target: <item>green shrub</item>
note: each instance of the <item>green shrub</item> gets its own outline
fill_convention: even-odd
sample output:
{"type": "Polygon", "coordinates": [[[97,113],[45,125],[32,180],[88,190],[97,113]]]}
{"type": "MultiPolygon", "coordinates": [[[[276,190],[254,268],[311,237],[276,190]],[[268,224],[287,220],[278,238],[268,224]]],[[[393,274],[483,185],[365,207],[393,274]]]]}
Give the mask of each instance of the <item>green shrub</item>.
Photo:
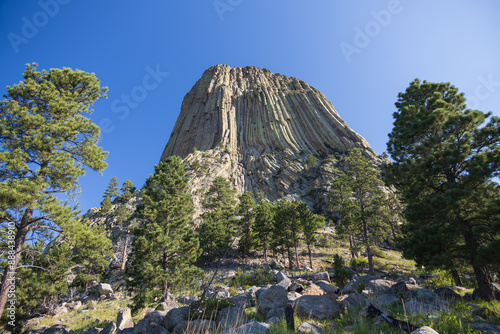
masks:
{"type": "Polygon", "coordinates": [[[231,300],[227,299],[203,298],[203,299],[196,301],[191,307],[186,320],[204,319],[209,320],[215,320],[219,311],[234,304],[231,300]]]}
{"type": "Polygon", "coordinates": [[[255,286],[259,287],[268,284],[274,284],[275,280],[269,269],[258,268],[252,273],[246,274],[242,272],[241,268],[238,268],[237,272],[233,279],[232,286],[243,286],[241,287],[249,286],[247,287],[255,286]]]}
{"type": "Polygon", "coordinates": [[[368,260],[363,258],[357,258],[352,260],[351,261],[351,266],[353,266],[353,262],[355,261],[358,268],[364,268],[368,266],[368,260]]]}
{"type": "Polygon", "coordinates": [[[372,247],[372,253],[373,255],[378,257],[381,258],[386,258],[387,256],[387,254],[383,251],[381,250],[377,247],[372,247]]]}
{"type": "Polygon", "coordinates": [[[339,254],[335,254],[333,260],[334,264],[334,268],[333,279],[338,286],[343,287],[352,277],[352,272],[346,267],[343,259],[339,254]]]}

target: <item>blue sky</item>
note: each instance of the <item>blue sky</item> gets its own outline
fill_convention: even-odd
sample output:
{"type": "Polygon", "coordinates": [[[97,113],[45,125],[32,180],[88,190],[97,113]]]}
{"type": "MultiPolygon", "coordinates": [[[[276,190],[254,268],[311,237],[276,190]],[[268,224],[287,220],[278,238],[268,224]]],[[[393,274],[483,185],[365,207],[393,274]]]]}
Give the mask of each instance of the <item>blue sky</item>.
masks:
{"type": "Polygon", "coordinates": [[[128,178],[140,187],[158,162],[180,110],[182,99],[207,68],[216,64],[228,64],[232,66],[255,66],[302,79],[325,94],[348,125],[367,139],[378,154],[386,150],[387,135],[392,129],[392,115],[398,92],[403,91],[414,78],[450,82],[463,91],[474,108],[500,115],[500,2],[493,0],[475,1],[453,0],[390,0],[342,1],[320,0],[311,1],[287,0],[265,1],[257,0],[103,1],[50,0],[32,1],[2,0],[0,4],[0,88],[3,95],[6,86],[19,82],[26,63],[37,62],[40,69],[69,67],[95,73],[103,85],[109,87],[108,99],[95,104],[92,119],[103,128],[102,147],[109,152],[108,165],[102,176],[92,172],[81,178],[82,194],[78,197],[82,211],[99,204],[109,179],[116,175],[120,184],[128,178]]]}

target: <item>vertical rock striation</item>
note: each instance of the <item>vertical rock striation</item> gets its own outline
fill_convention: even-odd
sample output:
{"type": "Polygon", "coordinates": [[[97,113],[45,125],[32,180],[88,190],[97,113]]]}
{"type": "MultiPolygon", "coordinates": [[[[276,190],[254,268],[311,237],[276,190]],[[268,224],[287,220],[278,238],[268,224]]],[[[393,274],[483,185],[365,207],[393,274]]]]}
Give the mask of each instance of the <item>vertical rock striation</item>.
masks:
{"type": "Polygon", "coordinates": [[[223,176],[231,180],[239,193],[248,190],[255,193],[262,190],[271,201],[286,196],[300,198],[319,210],[325,205],[320,196],[326,189],[327,180],[332,177],[332,166],[338,154],[354,147],[362,148],[367,156],[376,157],[375,153],[361,136],[348,127],[322,93],[301,80],[254,67],[242,67],[232,68],[227,65],[218,65],[207,69],[183,100],[181,111],[161,158],[177,155],[184,159],[190,178],[190,187],[198,209],[200,196],[216,176],[223,176]],[[319,157],[319,166],[305,166],[308,155],[319,157]]]}

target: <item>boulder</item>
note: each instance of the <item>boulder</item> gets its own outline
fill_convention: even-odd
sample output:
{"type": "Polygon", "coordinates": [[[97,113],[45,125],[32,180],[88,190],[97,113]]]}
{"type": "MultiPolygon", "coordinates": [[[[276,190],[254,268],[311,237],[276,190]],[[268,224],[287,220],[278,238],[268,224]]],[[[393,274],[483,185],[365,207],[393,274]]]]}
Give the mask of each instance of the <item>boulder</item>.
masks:
{"type": "Polygon", "coordinates": [[[294,291],[290,291],[292,292],[288,292],[287,297],[289,302],[293,301],[301,297],[302,296],[301,294],[294,291]]]}
{"type": "Polygon", "coordinates": [[[340,291],[339,287],[329,284],[329,282],[321,280],[314,283],[321,288],[323,290],[324,294],[331,295],[329,296],[336,297],[339,293],[340,295],[340,291]]]}
{"type": "Polygon", "coordinates": [[[94,327],[89,327],[85,329],[80,333],[83,334],[98,334],[100,333],[102,329],[94,327]]]}
{"type": "Polygon", "coordinates": [[[100,333],[101,334],[115,334],[117,331],[117,327],[115,322],[111,321],[100,333]]]}
{"type": "Polygon", "coordinates": [[[132,319],[131,312],[130,308],[126,308],[119,311],[117,317],[117,322],[116,322],[118,330],[122,330],[126,328],[130,328],[134,327],[134,323],[132,319]]]}
{"type": "Polygon", "coordinates": [[[381,279],[376,279],[368,282],[367,286],[368,296],[371,297],[378,297],[384,294],[395,284],[393,281],[381,279]]]}
{"type": "Polygon", "coordinates": [[[498,325],[491,324],[487,323],[470,323],[471,328],[478,331],[496,334],[499,333],[500,333],[500,326],[498,325]]]}
{"type": "Polygon", "coordinates": [[[266,319],[275,316],[281,317],[284,313],[284,310],[287,305],[288,299],[286,289],[280,286],[275,285],[268,288],[259,290],[257,300],[257,313],[262,315],[266,319]]]}
{"type": "Polygon", "coordinates": [[[165,321],[165,317],[168,311],[154,311],[146,314],[147,315],[134,326],[132,333],[135,334],[163,334],[167,332],[164,326],[165,321]]]}
{"type": "Polygon", "coordinates": [[[427,326],[423,326],[412,332],[411,334],[440,334],[437,332],[433,329],[427,326]]]}
{"type": "Polygon", "coordinates": [[[364,306],[366,303],[367,298],[363,295],[359,293],[350,293],[346,298],[342,300],[343,303],[347,303],[353,306],[364,306]]]}
{"type": "Polygon", "coordinates": [[[426,314],[439,312],[439,311],[448,309],[448,306],[444,304],[437,303],[433,304],[429,304],[422,301],[416,300],[411,300],[405,303],[405,309],[408,313],[419,314],[426,314]]]}
{"type": "Polygon", "coordinates": [[[221,310],[218,315],[217,320],[217,328],[222,329],[226,328],[230,326],[236,328],[246,323],[247,323],[248,319],[244,308],[240,306],[230,306],[221,310]]]}
{"type": "Polygon", "coordinates": [[[389,305],[396,304],[401,301],[399,299],[393,295],[388,294],[384,294],[374,299],[375,304],[384,305],[388,306],[389,305]]]}
{"type": "Polygon", "coordinates": [[[189,311],[189,307],[179,307],[181,308],[176,308],[169,311],[168,312],[165,317],[165,322],[164,327],[168,330],[170,331],[174,329],[180,322],[185,321],[185,319],[188,315],[189,311]]]}
{"type": "Polygon", "coordinates": [[[105,295],[109,295],[114,293],[114,292],[110,284],[104,283],[100,283],[97,288],[100,296],[105,295]]]}
{"type": "Polygon", "coordinates": [[[310,295],[306,295],[301,297],[294,301],[293,306],[298,315],[315,318],[320,320],[328,318],[331,318],[340,313],[340,308],[335,299],[328,295],[318,296],[310,295]]]}
{"type": "Polygon", "coordinates": [[[162,302],[154,309],[157,311],[165,311],[167,312],[171,310],[172,309],[180,307],[176,301],[165,301],[167,302],[162,302]]]}
{"type": "Polygon", "coordinates": [[[394,296],[399,299],[404,297],[405,293],[415,288],[415,285],[410,285],[405,282],[400,282],[391,286],[385,293],[390,294],[394,296]]]}
{"type": "Polygon", "coordinates": [[[472,315],[477,316],[483,319],[487,320],[491,318],[495,318],[498,317],[498,313],[486,307],[478,306],[480,307],[476,308],[472,311],[472,315]]]}
{"type": "Polygon", "coordinates": [[[295,292],[301,293],[303,291],[304,287],[300,284],[296,283],[292,283],[288,288],[287,290],[290,292],[294,291],[295,292]]]}
{"type": "Polygon", "coordinates": [[[313,276],[313,282],[320,281],[320,280],[324,280],[329,282],[330,280],[329,273],[325,271],[324,272],[314,273],[313,276]]]}
{"type": "Polygon", "coordinates": [[[443,288],[438,288],[434,290],[434,294],[435,293],[443,300],[450,302],[454,302],[462,299],[462,297],[452,289],[448,287],[441,287],[443,288]]]}
{"type": "MultiPolygon", "coordinates": [[[[280,279],[276,285],[278,285],[284,287],[286,289],[288,289],[292,283],[290,279],[288,277],[284,276],[283,277],[281,280],[280,279]]],[[[280,274],[281,274],[281,272],[277,273],[280,274]]],[[[278,278],[278,275],[277,276],[278,278]]]]}
{"type": "Polygon", "coordinates": [[[313,283],[311,283],[307,288],[303,290],[301,294],[304,295],[315,295],[317,296],[322,295],[324,294],[324,290],[322,289],[317,285],[313,283]]]}
{"type": "Polygon", "coordinates": [[[255,305],[255,300],[252,295],[251,291],[247,290],[246,292],[236,295],[228,299],[233,302],[234,305],[236,305],[240,306],[244,308],[247,308],[255,305]]]}
{"type": "Polygon", "coordinates": [[[297,328],[297,332],[302,333],[322,333],[323,331],[323,329],[319,326],[308,322],[304,322],[297,328]]]}

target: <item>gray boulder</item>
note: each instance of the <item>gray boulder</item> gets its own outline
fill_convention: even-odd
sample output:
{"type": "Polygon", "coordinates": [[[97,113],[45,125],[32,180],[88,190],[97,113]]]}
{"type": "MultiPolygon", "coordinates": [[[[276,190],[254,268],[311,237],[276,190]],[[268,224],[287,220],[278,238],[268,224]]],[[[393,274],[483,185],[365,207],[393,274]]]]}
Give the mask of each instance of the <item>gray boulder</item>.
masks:
{"type": "Polygon", "coordinates": [[[447,310],[448,309],[447,305],[439,303],[431,304],[426,303],[422,301],[415,300],[411,300],[405,303],[405,309],[408,313],[419,314],[423,314],[436,313],[443,310],[447,310]]]}
{"type": "Polygon", "coordinates": [[[184,307],[176,308],[169,311],[168,312],[165,317],[165,322],[164,327],[168,330],[170,331],[174,329],[180,322],[185,321],[185,320],[188,315],[189,311],[189,307],[184,307]]]}
{"type": "Polygon", "coordinates": [[[393,281],[381,279],[376,279],[368,282],[366,290],[368,291],[368,296],[371,297],[378,297],[384,294],[395,284],[393,281]]]}
{"type": "Polygon", "coordinates": [[[320,296],[315,296],[307,295],[301,297],[294,301],[293,306],[298,315],[315,318],[320,320],[328,318],[331,318],[340,313],[340,308],[335,299],[330,296],[326,295],[320,296]]]}
{"type": "Polygon", "coordinates": [[[396,297],[392,295],[388,294],[384,294],[374,299],[374,301],[376,304],[383,305],[389,305],[396,304],[401,301],[396,297]]]}
{"type": "Polygon", "coordinates": [[[345,305],[346,306],[348,306],[344,304],[347,303],[352,306],[364,306],[366,303],[367,298],[363,295],[359,293],[352,293],[348,295],[347,298],[343,299],[341,303],[345,305]]]}
{"type": "Polygon", "coordinates": [[[323,332],[323,329],[319,326],[308,322],[304,322],[297,328],[297,332],[302,333],[314,333],[314,334],[323,332]]]}
{"type": "Polygon", "coordinates": [[[66,334],[73,333],[73,331],[72,330],[71,332],[67,326],[58,324],[59,325],[54,325],[49,328],[45,329],[43,332],[43,334],[66,334]]]}
{"type": "Polygon", "coordinates": [[[301,293],[303,291],[304,287],[300,284],[296,283],[292,283],[288,288],[287,290],[290,292],[294,291],[295,292],[301,293]]]}
{"type": "Polygon", "coordinates": [[[294,291],[292,291],[287,293],[287,297],[289,302],[292,301],[293,301],[301,297],[302,296],[301,294],[294,291]]]}
{"type": "Polygon", "coordinates": [[[256,321],[253,321],[248,323],[233,330],[221,333],[222,334],[264,334],[268,332],[270,328],[270,325],[256,321]]]}
{"type": "Polygon", "coordinates": [[[228,299],[234,303],[234,305],[242,306],[243,308],[247,308],[255,305],[255,300],[252,295],[251,291],[246,290],[248,291],[245,292],[237,295],[230,298],[228,299]]]}
{"type": "Polygon", "coordinates": [[[130,308],[126,308],[119,311],[117,317],[117,322],[116,322],[118,330],[122,330],[126,328],[130,328],[134,327],[134,323],[132,319],[131,312],[130,308]]]}
{"type": "Polygon", "coordinates": [[[339,293],[340,295],[340,291],[339,287],[329,284],[329,282],[322,280],[318,281],[314,283],[321,288],[324,292],[324,294],[331,295],[329,296],[336,297],[339,293]]]}
{"type": "Polygon", "coordinates": [[[164,326],[165,318],[167,311],[155,311],[145,314],[147,315],[134,326],[132,333],[135,334],[166,334],[167,332],[164,326]]]}
{"type": "Polygon", "coordinates": [[[167,302],[162,302],[154,309],[157,311],[165,311],[167,312],[171,310],[172,309],[180,307],[176,301],[165,301],[167,302]]]}
{"type": "Polygon", "coordinates": [[[98,288],[99,295],[109,295],[114,293],[114,292],[110,284],[104,283],[100,283],[97,288],[98,288]]]}
{"type": "Polygon", "coordinates": [[[100,333],[101,334],[115,334],[117,331],[117,327],[115,322],[111,321],[100,333]]]}
{"type": "Polygon", "coordinates": [[[262,315],[266,319],[275,316],[281,317],[287,304],[288,299],[286,289],[280,286],[275,285],[268,288],[259,290],[257,300],[257,313],[262,315]]]}
{"type": "Polygon", "coordinates": [[[440,334],[437,332],[433,329],[427,326],[423,326],[412,332],[411,334],[440,334]]]}
{"type": "Polygon", "coordinates": [[[454,302],[462,299],[462,297],[452,289],[448,287],[441,287],[443,288],[438,288],[433,291],[443,300],[451,302],[454,302]]]}
{"type": "Polygon", "coordinates": [[[313,283],[311,283],[307,288],[303,290],[301,294],[304,295],[321,295],[325,294],[324,290],[322,289],[317,285],[313,283]]]}
{"type": "Polygon", "coordinates": [[[470,323],[471,328],[475,330],[489,333],[498,334],[500,333],[500,326],[492,324],[486,323],[470,323]]]}
{"type": "Polygon", "coordinates": [[[320,280],[324,280],[329,282],[330,280],[329,273],[325,271],[324,272],[314,273],[313,276],[313,282],[320,281],[320,280]]]}
{"type": "Polygon", "coordinates": [[[217,328],[222,329],[230,327],[236,328],[246,323],[247,323],[248,319],[244,308],[240,306],[230,306],[221,310],[218,315],[217,320],[217,328]]]}

